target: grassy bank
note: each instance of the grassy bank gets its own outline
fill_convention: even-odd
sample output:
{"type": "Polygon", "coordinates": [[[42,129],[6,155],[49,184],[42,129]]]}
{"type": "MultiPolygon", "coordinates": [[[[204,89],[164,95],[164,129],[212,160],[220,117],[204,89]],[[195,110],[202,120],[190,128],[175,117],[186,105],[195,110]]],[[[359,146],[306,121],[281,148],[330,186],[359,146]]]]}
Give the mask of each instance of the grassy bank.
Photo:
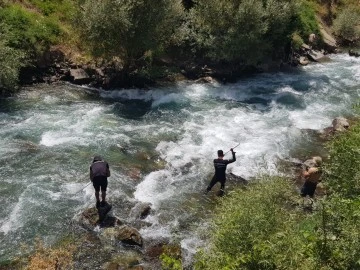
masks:
{"type": "Polygon", "coordinates": [[[222,200],[215,213],[209,240],[209,246],[198,253],[196,265],[196,269],[308,269],[360,269],[360,213],[359,209],[360,201],[360,176],[359,172],[360,164],[360,123],[352,127],[346,132],[336,137],[327,145],[331,158],[324,166],[323,182],[328,190],[328,196],[317,199],[312,211],[305,211],[297,189],[291,180],[277,177],[266,177],[251,185],[245,190],[238,190],[230,194],[222,200]]]}

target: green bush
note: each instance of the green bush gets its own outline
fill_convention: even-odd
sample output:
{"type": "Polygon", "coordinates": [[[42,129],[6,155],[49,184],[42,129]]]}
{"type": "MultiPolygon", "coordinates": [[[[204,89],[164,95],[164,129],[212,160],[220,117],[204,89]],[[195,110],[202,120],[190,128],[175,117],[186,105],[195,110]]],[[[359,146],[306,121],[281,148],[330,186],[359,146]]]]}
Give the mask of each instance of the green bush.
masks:
{"type": "Polygon", "coordinates": [[[162,269],[165,270],[182,270],[181,255],[181,250],[179,246],[164,245],[163,249],[163,253],[160,255],[160,259],[162,264],[162,269]]]}
{"type": "Polygon", "coordinates": [[[71,21],[73,17],[75,10],[75,5],[74,1],[70,0],[29,0],[29,2],[39,9],[43,15],[48,16],[53,16],[57,17],[62,20],[64,20],[71,21]]]}
{"type": "Polygon", "coordinates": [[[180,0],[175,1],[167,0],[154,1],[150,0],[126,0],[122,1],[110,0],[101,1],[93,0],[85,0],[81,10],[80,21],[83,27],[81,29],[84,39],[88,41],[94,55],[111,57],[120,56],[126,66],[130,62],[143,57],[144,53],[150,50],[155,51],[161,50],[165,46],[178,25],[177,23],[183,10],[180,0]]]}
{"type": "Polygon", "coordinates": [[[207,51],[207,56],[217,61],[241,61],[247,63],[255,63],[264,58],[272,55],[273,50],[282,49],[284,42],[287,38],[287,24],[291,16],[292,10],[292,4],[287,1],[274,1],[270,0],[264,1],[257,0],[233,1],[199,0],[191,11],[191,18],[192,22],[189,26],[195,28],[194,40],[198,48],[207,51]],[[276,48],[276,46],[281,46],[281,48],[276,48]]]}
{"type": "Polygon", "coordinates": [[[15,90],[17,86],[19,73],[20,68],[26,65],[26,54],[22,51],[8,46],[8,35],[6,31],[3,30],[7,28],[5,26],[0,24],[0,95],[9,93],[15,90]]]}
{"type": "Polygon", "coordinates": [[[317,247],[313,255],[314,257],[324,269],[360,269],[360,213],[359,209],[360,203],[359,197],[353,200],[343,198],[342,195],[334,195],[327,200],[323,200],[320,211],[316,213],[319,220],[318,229],[316,239],[317,247]]]}
{"type": "Polygon", "coordinates": [[[329,153],[331,158],[325,168],[326,172],[326,176],[325,180],[331,191],[340,194],[346,198],[351,198],[360,196],[360,124],[356,124],[350,128],[351,129],[333,139],[328,145],[329,153]]]}
{"type": "Polygon", "coordinates": [[[315,7],[314,4],[306,0],[303,0],[298,3],[296,10],[296,14],[294,18],[293,19],[293,27],[296,31],[304,40],[308,40],[309,35],[313,33],[315,33],[318,37],[320,33],[317,20],[316,19],[315,7]]]}
{"type": "Polygon", "coordinates": [[[358,40],[360,37],[360,31],[359,27],[360,23],[360,14],[359,10],[354,9],[354,7],[348,7],[343,10],[342,10],[338,16],[334,21],[334,30],[337,35],[343,39],[350,42],[358,40]]]}
{"type": "Polygon", "coordinates": [[[14,4],[1,9],[0,10],[0,22],[8,27],[10,35],[9,34],[8,45],[12,47],[12,48],[24,50],[34,54],[40,53],[48,48],[52,44],[56,43],[61,33],[59,26],[53,18],[44,17],[39,14],[28,11],[18,4],[14,4]]]}
{"type": "Polygon", "coordinates": [[[292,46],[295,50],[299,50],[304,42],[300,35],[298,33],[294,33],[292,36],[292,46]]]}
{"type": "Polygon", "coordinates": [[[288,181],[277,177],[264,179],[259,183],[253,184],[245,190],[239,190],[224,199],[221,204],[216,210],[214,223],[211,231],[210,246],[198,254],[198,258],[195,269],[305,269],[315,269],[315,261],[307,258],[315,247],[316,243],[312,240],[315,236],[314,226],[316,222],[311,219],[304,221],[302,212],[290,211],[296,204],[293,185],[288,181]]]}

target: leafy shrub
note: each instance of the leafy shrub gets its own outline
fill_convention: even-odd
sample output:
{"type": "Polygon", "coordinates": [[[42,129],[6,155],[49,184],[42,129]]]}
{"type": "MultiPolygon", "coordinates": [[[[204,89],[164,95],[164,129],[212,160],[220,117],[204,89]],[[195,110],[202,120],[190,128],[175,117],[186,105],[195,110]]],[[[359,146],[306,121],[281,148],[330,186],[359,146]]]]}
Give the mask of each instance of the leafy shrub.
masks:
{"type": "Polygon", "coordinates": [[[41,15],[28,11],[19,5],[15,4],[10,6],[0,9],[0,22],[9,28],[9,34],[8,45],[13,48],[20,49],[33,53],[40,53],[49,47],[49,46],[57,41],[61,31],[58,25],[54,19],[43,17],[41,15]]]}
{"type": "Polygon", "coordinates": [[[315,33],[318,37],[319,35],[319,30],[318,23],[316,19],[315,8],[314,4],[306,0],[303,0],[298,3],[296,10],[296,14],[294,18],[293,25],[294,23],[294,28],[303,39],[307,40],[307,39],[311,33],[315,33]]]}
{"type": "Polygon", "coordinates": [[[338,16],[334,21],[334,29],[335,33],[343,39],[347,41],[354,41],[359,39],[360,37],[360,28],[359,30],[360,22],[360,12],[352,7],[348,7],[341,11],[341,12],[338,16]]]}
{"type": "Polygon", "coordinates": [[[360,233],[360,213],[359,208],[360,204],[360,200],[357,198],[353,200],[343,198],[341,195],[334,195],[327,200],[323,200],[320,211],[316,213],[319,219],[318,230],[316,238],[317,246],[313,255],[314,257],[324,269],[360,269],[360,233]]]}
{"type": "Polygon", "coordinates": [[[181,255],[181,250],[179,246],[175,246],[167,245],[163,247],[163,252],[160,256],[160,259],[162,263],[162,269],[165,270],[182,270],[181,255]]]}
{"type": "Polygon", "coordinates": [[[316,222],[311,219],[304,222],[302,212],[288,211],[295,205],[293,187],[290,181],[279,178],[269,178],[252,185],[247,190],[239,190],[226,197],[216,211],[214,223],[211,231],[210,247],[199,253],[195,269],[304,269],[314,269],[315,262],[307,257],[315,246],[313,239],[315,234],[314,226],[316,222]]]}
{"type": "Polygon", "coordinates": [[[168,43],[169,37],[176,28],[176,23],[182,11],[181,1],[162,0],[158,1],[144,0],[140,1],[130,0],[121,1],[111,0],[100,1],[92,0],[85,0],[82,9],[80,16],[80,20],[83,26],[81,29],[84,39],[88,41],[93,53],[100,56],[120,56],[124,61],[126,66],[130,62],[142,57],[146,51],[152,50],[155,51],[159,50],[168,43]]]}
{"type": "Polygon", "coordinates": [[[231,1],[199,0],[191,11],[191,27],[195,27],[196,31],[195,38],[198,47],[207,50],[207,55],[214,60],[239,61],[254,63],[262,59],[275,49],[274,44],[278,46],[284,45],[283,38],[287,36],[287,24],[291,16],[292,8],[292,4],[287,1],[274,1],[270,0],[264,1],[257,0],[231,1]],[[280,38],[281,42],[275,42],[280,38]]]}
{"type": "Polygon", "coordinates": [[[295,50],[299,50],[304,42],[300,35],[298,33],[294,33],[292,36],[292,46],[295,50]]]}
{"type": "Polygon", "coordinates": [[[0,84],[0,89],[5,94],[12,91],[16,89],[19,73],[20,68],[26,65],[26,54],[22,51],[17,49],[11,48],[8,44],[8,32],[4,30],[6,27],[0,24],[0,84]]]}
{"type": "Polygon", "coordinates": [[[335,138],[328,144],[329,152],[331,158],[325,168],[326,172],[326,176],[325,180],[331,191],[340,194],[346,198],[358,197],[360,194],[360,170],[359,172],[360,164],[360,123],[354,125],[346,132],[335,138]]]}
{"type": "Polygon", "coordinates": [[[30,4],[31,3],[40,10],[43,15],[48,16],[54,16],[59,17],[59,19],[71,21],[75,11],[74,1],[70,0],[29,0],[30,4]]]}

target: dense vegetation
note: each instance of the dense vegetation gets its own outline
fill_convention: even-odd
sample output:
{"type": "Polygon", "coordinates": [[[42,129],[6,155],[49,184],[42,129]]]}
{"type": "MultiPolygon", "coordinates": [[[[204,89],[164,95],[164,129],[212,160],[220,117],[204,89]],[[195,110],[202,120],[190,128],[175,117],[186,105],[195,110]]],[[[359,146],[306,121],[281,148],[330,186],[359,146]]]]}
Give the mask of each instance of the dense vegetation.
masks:
{"type": "MultiPolygon", "coordinates": [[[[21,1],[8,0],[0,2],[0,23],[10,30],[2,33],[1,50],[10,50],[17,55],[27,54],[31,64],[36,64],[36,60],[53,45],[61,45],[64,50],[80,52],[84,59],[117,59],[117,68],[127,72],[132,72],[151,68],[155,59],[165,56],[179,62],[219,63],[230,66],[251,65],[286,58],[289,54],[290,45],[297,46],[307,40],[309,33],[318,33],[317,13],[331,25],[333,24],[335,33],[345,42],[353,42],[359,39],[359,6],[356,0],[245,0],[241,1],[229,0],[224,1],[206,0],[164,0],[158,1],[140,0],[106,0],[102,1],[88,0],[27,0],[21,1]]],[[[13,71],[12,79],[0,85],[2,89],[14,88],[22,57],[15,57],[15,64],[6,59],[2,59],[0,77],[9,77],[5,67],[10,66],[13,71]]]]}
{"type": "Polygon", "coordinates": [[[276,177],[265,178],[243,190],[238,190],[223,199],[216,212],[212,228],[209,247],[199,253],[195,269],[325,269],[360,269],[360,214],[359,210],[360,180],[359,170],[360,166],[360,124],[356,124],[347,132],[337,137],[328,144],[331,160],[324,165],[325,174],[322,179],[328,190],[328,195],[322,198],[318,198],[311,212],[304,210],[297,188],[290,180],[276,177]]]}

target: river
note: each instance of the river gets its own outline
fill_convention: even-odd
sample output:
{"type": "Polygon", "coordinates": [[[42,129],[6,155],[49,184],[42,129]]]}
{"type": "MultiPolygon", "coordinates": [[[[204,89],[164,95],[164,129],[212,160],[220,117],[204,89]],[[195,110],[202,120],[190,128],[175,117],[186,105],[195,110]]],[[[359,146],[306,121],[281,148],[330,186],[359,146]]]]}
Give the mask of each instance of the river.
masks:
{"type": "Polygon", "coordinates": [[[226,85],[181,82],[171,87],[147,90],[131,89],[126,90],[100,91],[100,98],[89,95],[87,89],[70,85],[40,85],[26,88],[15,97],[0,100],[0,166],[2,174],[0,181],[0,262],[13,258],[21,252],[20,245],[25,244],[32,245],[37,237],[49,244],[56,243],[68,229],[67,224],[87,207],[95,205],[92,185],[87,186],[89,166],[94,155],[99,153],[109,162],[112,175],[109,179],[109,200],[125,206],[112,210],[126,222],[132,207],[138,202],[152,203],[152,211],[145,221],[149,224],[140,230],[145,239],[159,238],[176,239],[181,244],[186,264],[191,264],[191,259],[197,247],[203,244],[197,230],[206,223],[214,204],[213,193],[204,198],[202,194],[213,173],[212,161],[218,149],[228,150],[239,143],[236,162],[228,166],[228,171],[246,178],[251,178],[261,172],[274,174],[278,172],[276,164],[278,159],[293,157],[295,149],[304,156],[314,153],[304,129],[319,130],[331,125],[331,120],[338,116],[352,116],[353,104],[358,101],[360,94],[360,59],[341,54],[331,56],[331,61],[323,64],[314,64],[286,73],[261,74],[226,85]]]}

